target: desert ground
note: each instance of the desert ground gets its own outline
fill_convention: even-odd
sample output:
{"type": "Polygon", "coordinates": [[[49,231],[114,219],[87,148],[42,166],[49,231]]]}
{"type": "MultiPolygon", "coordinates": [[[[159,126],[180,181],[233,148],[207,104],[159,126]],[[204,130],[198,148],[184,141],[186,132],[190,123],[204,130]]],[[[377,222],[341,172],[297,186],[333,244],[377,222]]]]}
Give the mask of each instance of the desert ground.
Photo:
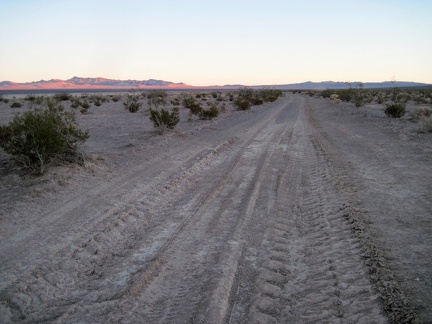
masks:
{"type": "MultiPolygon", "coordinates": [[[[181,107],[181,120],[175,130],[161,135],[153,128],[145,106],[136,113],[127,112],[120,101],[91,107],[86,114],[77,114],[79,126],[91,133],[82,149],[86,155],[85,166],[68,165],[55,167],[40,177],[21,176],[4,151],[0,150],[0,323],[7,323],[320,323],[429,323],[432,316],[432,134],[419,133],[417,124],[405,118],[395,119],[386,117],[380,104],[368,104],[358,108],[351,104],[300,94],[287,93],[276,101],[241,111],[228,102],[218,118],[203,120],[189,116],[187,109],[181,107]]],[[[16,112],[32,108],[15,108],[0,102],[0,124],[8,123],[16,112]]],[[[409,109],[416,110],[418,106],[410,102],[409,109]]]]}

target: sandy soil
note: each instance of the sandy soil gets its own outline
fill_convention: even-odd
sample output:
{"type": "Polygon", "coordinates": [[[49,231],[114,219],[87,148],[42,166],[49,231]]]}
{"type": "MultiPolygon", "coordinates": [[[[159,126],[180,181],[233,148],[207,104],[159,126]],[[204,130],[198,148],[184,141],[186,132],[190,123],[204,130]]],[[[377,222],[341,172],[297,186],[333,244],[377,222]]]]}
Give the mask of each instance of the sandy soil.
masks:
{"type": "MultiPolygon", "coordinates": [[[[176,131],[160,136],[153,130],[144,109],[135,114],[127,113],[119,102],[91,108],[89,114],[79,116],[79,124],[92,135],[82,149],[88,154],[85,168],[67,166],[55,168],[43,177],[23,179],[17,175],[4,152],[0,152],[0,322],[122,323],[349,323],[428,322],[432,317],[432,223],[432,134],[418,134],[415,124],[405,119],[393,120],[385,117],[380,106],[356,108],[349,104],[335,104],[328,100],[288,94],[283,98],[248,111],[236,111],[229,104],[220,117],[211,121],[188,120],[187,112],[182,108],[182,121],[176,131]]],[[[2,123],[11,118],[13,110],[1,103],[2,123]]]]}

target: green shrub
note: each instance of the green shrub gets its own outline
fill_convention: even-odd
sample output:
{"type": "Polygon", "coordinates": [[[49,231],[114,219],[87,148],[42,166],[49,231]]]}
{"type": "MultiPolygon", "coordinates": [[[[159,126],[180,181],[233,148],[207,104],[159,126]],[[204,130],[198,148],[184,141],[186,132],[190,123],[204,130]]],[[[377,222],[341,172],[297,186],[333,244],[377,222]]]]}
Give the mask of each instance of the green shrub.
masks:
{"type": "Polygon", "coordinates": [[[90,98],[90,100],[94,105],[98,107],[109,100],[108,97],[100,95],[92,95],[90,98]]]}
{"type": "Polygon", "coordinates": [[[79,98],[75,97],[72,97],[70,101],[71,101],[71,108],[74,108],[75,109],[81,106],[81,100],[80,102],[79,98]]]}
{"type": "Polygon", "coordinates": [[[326,90],[322,90],[320,93],[320,95],[324,98],[330,98],[330,96],[336,91],[329,89],[324,89],[326,90]]]}
{"type": "Polygon", "coordinates": [[[394,118],[401,118],[405,113],[405,105],[401,103],[394,103],[392,104],[387,104],[385,109],[384,110],[385,114],[389,117],[394,118]]]}
{"type": "Polygon", "coordinates": [[[127,96],[127,100],[123,103],[125,109],[128,110],[133,113],[137,112],[142,106],[142,104],[143,103],[139,102],[139,96],[134,94],[130,94],[127,96]]]}
{"type": "Polygon", "coordinates": [[[273,102],[283,95],[283,93],[281,90],[275,89],[264,89],[259,91],[259,97],[265,102],[273,102]]]}
{"type": "Polygon", "coordinates": [[[32,94],[28,94],[24,99],[26,101],[28,101],[33,102],[36,98],[36,96],[32,94]]]}
{"type": "Polygon", "coordinates": [[[72,96],[69,93],[65,92],[62,92],[54,94],[53,98],[59,101],[65,101],[70,100],[72,96]]]}
{"type": "Polygon", "coordinates": [[[151,107],[153,104],[156,108],[157,107],[160,105],[166,105],[167,92],[164,90],[152,90],[148,93],[147,97],[148,99],[148,103],[151,107]]]}
{"type": "Polygon", "coordinates": [[[217,117],[219,114],[219,110],[217,106],[215,105],[210,105],[212,106],[208,109],[203,109],[200,113],[200,117],[203,119],[211,119],[217,117]]]}
{"type": "Polygon", "coordinates": [[[249,110],[252,105],[252,104],[249,100],[240,98],[239,97],[234,100],[234,105],[238,107],[239,109],[244,110],[249,110]]]}
{"type": "Polygon", "coordinates": [[[166,129],[170,129],[171,130],[175,128],[175,127],[178,123],[180,119],[179,116],[179,108],[175,107],[172,111],[171,113],[168,111],[164,109],[159,110],[155,109],[149,109],[150,115],[150,120],[152,121],[155,128],[159,128],[161,133],[164,133],[166,129]]]}
{"type": "Polygon", "coordinates": [[[203,109],[200,103],[197,102],[194,97],[188,94],[189,95],[184,95],[182,102],[183,106],[186,108],[190,109],[191,114],[195,115],[199,115],[202,111],[203,109]]]}
{"type": "Polygon", "coordinates": [[[82,108],[83,109],[88,110],[90,108],[90,104],[85,98],[80,104],[82,108]]]}
{"type": "Polygon", "coordinates": [[[339,99],[343,101],[350,102],[354,96],[354,91],[351,87],[350,89],[342,89],[335,92],[339,97],[339,99]]]}
{"type": "Polygon", "coordinates": [[[21,108],[22,106],[23,105],[19,102],[14,102],[11,104],[11,108],[21,108]]]}
{"type": "Polygon", "coordinates": [[[19,114],[7,125],[0,126],[0,145],[7,153],[11,154],[16,163],[26,171],[36,175],[44,174],[48,167],[64,162],[82,162],[82,155],[79,154],[78,145],[88,139],[89,133],[79,129],[75,121],[75,114],[71,112],[65,112],[61,106],[55,103],[51,102],[44,108],[19,114]]]}
{"type": "Polygon", "coordinates": [[[176,97],[174,98],[169,102],[174,106],[179,106],[180,104],[180,99],[178,97],[176,97]]]}

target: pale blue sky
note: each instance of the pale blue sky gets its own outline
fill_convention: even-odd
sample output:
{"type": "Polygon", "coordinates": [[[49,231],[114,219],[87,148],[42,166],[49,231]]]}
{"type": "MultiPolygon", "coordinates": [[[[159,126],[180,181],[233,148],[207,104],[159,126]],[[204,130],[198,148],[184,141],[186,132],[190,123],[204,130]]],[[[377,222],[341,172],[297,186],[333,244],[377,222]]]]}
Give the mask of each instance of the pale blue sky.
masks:
{"type": "Polygon", "coordinates": [[[304,1],[278,0],[256,1],[143,1],[77,0],[73,1],[53,0],[0,0],[0,81],[24,82],[55,78],[68,79],[74,76],[122,79],[159,79],[196,85],[216,85],[240,83],[246,85],[279,84],[309,81],[385,81],[394,78],[400,81],[414,81],[432,83],[432,1],[420,0],[304,1]]]}

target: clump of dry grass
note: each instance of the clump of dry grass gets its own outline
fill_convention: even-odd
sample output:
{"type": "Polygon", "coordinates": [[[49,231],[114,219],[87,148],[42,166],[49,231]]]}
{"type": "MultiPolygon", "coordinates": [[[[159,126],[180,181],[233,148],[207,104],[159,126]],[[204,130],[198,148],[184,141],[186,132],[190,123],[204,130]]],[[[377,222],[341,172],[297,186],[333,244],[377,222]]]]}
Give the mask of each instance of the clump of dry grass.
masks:
{"type": "Polygon", "coordinates": [[[425,133],[432,133],[432,116],[424,116],[420,118],[419,122],[420,128],[420,132],[425,133]]]}

